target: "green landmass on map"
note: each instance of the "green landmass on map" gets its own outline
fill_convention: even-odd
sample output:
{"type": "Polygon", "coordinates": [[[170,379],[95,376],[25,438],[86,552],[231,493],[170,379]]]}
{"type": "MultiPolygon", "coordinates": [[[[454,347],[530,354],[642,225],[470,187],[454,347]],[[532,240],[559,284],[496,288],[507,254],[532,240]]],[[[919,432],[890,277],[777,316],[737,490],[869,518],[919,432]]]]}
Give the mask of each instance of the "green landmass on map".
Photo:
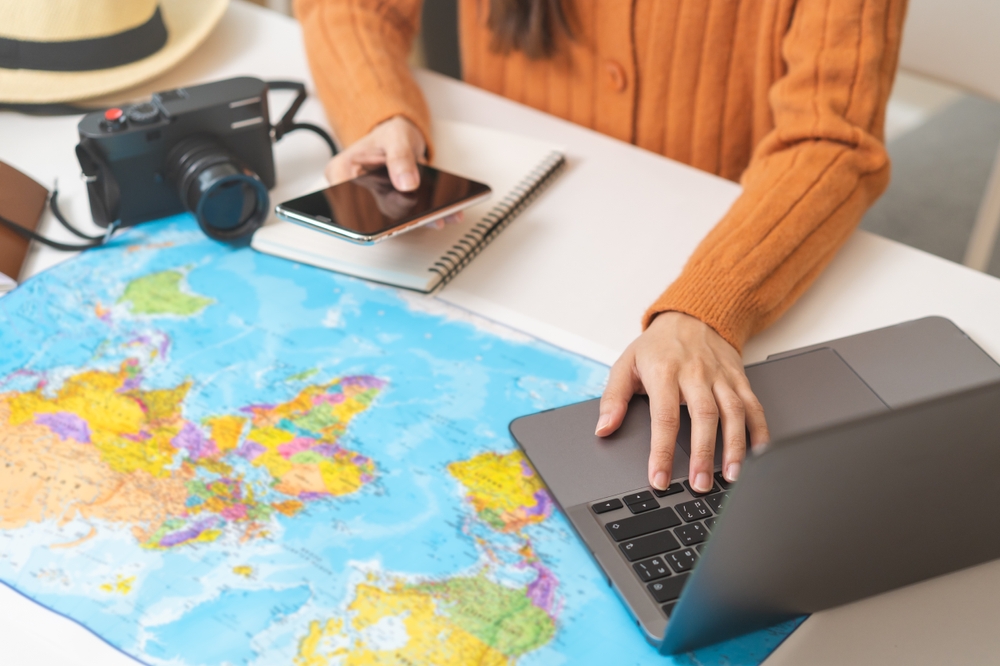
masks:
{"type": "Polygon", "coordinates": [[[168,270],[144,276],[129,282],[119,302],[129,304],[133,313],[139,315],[166,315],[189,316],[196,315],[215,300],[192,294],[184,293],[181,288],[184,275],[177,270],[168,270]]]}
{"type": "Polygon", "coordinates": [[[318,373],[318,368],[314,368],[290,375],[284,380],[287,382],[306,381],[318,373]]]}
{"type": "Polygon", "coordinates": [[[456,577],[437,582],[417,586],[416,589],[429,593],[441,603],[451,621],[486,644],[508,657],[517,657],[546,644],[555,634],[555,624],[551,616],[532,602],[524,588],[513,588],[493,582],[483,575],[471,577],[456,577]]]}
{"type": "Polygon", "coordinates": [[[357,586],[346,617],[329,617],[311,621],[307,633],[300,638],[294,666],[371,666],[375,664],[413,664],[499,666],[512,666],[519,657],[548,643],[555,635],[555,622],[551,616],[533,603],[524,588],[510,588],[481,574],[476,576],[459,576],[424,584],[408,584],[401,580],[379,585],[373,577],[357,586]],[[387,644],[371,629],[382,626],[393,617],[404,627],[406,641],[387,644]]]}

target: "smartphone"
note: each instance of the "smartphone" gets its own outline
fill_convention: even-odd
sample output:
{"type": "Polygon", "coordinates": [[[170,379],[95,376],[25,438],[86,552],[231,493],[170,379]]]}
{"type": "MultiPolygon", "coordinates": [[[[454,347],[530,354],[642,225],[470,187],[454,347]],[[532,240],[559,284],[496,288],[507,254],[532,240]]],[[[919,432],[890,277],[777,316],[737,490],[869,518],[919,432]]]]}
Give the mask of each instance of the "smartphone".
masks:
{"type": "Polygon", "coordinates": [[[418,165],[420,184],[415,191],[403,192],[394,189],[385,166],[377,168],[354,179],[280,204],[274,209],[279,218],[330,234],[355,243],[372,244],[442,218],[486,199],[492,194],[488,185],[424,165],[418,165]]]}

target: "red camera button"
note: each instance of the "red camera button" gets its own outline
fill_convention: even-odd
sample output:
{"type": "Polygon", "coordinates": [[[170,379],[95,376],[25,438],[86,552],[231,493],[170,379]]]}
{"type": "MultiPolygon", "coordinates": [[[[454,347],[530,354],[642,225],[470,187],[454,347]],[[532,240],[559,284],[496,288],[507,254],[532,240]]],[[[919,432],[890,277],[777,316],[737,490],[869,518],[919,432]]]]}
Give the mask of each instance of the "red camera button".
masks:
{"type": "Polygon", "coordinates": [[[104,112],[104,117],[107,121],[112,122],[118,121],[122,118],[123,114],[123,110],[119,108],[110,108],[104,112]]]}

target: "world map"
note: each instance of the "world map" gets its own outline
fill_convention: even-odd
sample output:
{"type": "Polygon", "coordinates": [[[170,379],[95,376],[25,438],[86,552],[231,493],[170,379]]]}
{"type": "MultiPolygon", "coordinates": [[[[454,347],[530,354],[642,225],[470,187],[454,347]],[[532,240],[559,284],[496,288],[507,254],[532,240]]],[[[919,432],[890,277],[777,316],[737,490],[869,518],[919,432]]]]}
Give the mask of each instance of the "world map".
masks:
{"type": "MultiPolygon", "coordinates": [[[[513,417],[593,397],[601,392],[608,368],[427,298],[300,265],[206,239],[186,216],[131,229],[105,248],[85,253],[26,282],[0,303],[0,582],[90,630],[111,645],[145,664],[292,664],[303,666],[382,664],[671,664],[648,645],[526,460],[511,442],[506,426],[513,417]]],[[[673,659],[673,663],[759,663],[792,629],[786,625],[673,659]]]]}

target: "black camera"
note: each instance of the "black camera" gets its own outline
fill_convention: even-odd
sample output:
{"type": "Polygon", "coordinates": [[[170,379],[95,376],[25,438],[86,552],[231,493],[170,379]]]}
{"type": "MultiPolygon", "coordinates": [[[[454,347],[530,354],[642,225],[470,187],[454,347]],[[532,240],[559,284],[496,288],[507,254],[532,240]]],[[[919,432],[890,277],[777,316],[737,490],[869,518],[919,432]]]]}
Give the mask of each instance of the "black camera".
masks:
{"type": "Polygon", "coordinates": [[[80,144],[75,148],[87,183],[93,220],[102,227],[125,227],[187,211],[193,213],[206,235],[219,240],[233,240],[248,236],[263,224],[269,212],[269,190],[276,183],[272,144],[273,133],[268,111],[268,84],[256,78],[242,77],[153,94],[150,101],[87,114],[78,125],[80,144]]]}

